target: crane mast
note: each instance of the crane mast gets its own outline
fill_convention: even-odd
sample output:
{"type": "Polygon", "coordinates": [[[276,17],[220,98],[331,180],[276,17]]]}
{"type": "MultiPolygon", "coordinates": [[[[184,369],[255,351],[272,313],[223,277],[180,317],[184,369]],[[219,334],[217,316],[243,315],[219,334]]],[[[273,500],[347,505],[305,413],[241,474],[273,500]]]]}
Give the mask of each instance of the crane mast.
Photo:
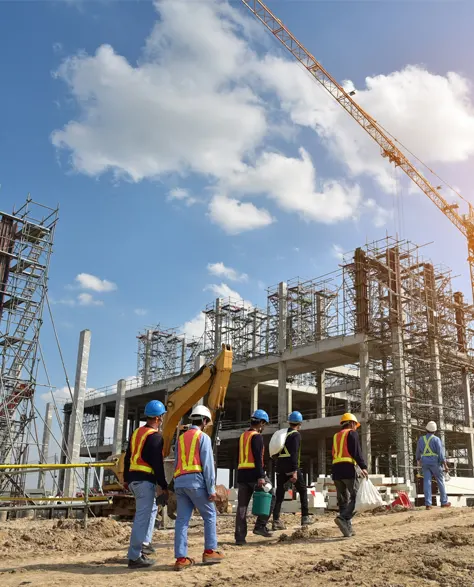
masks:
{"type": "Polygon", "coordinates": [[[474,301],[474,212],[470,203],[468,213],[462,215],[457,212],[458,205],[449,203],[412,163],[387,135],[379,124],[355,102],[350,93],[344,89],[261,0],[241,0],[252,13],[305,68],[323,87],[377,143],[381,150],[381,155],[403,170],[408,177],[412,180],[466,238],[467,242],[472,295],[474,301]]]}

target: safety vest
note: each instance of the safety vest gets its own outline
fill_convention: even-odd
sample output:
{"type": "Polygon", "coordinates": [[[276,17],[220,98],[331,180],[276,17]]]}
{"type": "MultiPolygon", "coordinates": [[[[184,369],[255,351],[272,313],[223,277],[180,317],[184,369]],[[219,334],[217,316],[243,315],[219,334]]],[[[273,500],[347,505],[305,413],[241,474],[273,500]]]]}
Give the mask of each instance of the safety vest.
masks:
{"type": "Polygon", "coordinates": [[[345,462],[349,463],[356,464],[356,462],[349,453],[347,443],[347,437],[351,429],[343,429],[334,435],[333,441],[332,454],[333,459],[332,464],[345,463],[345,462]]]}
{"type": "Polygon", "coordinates": [[[143,460],[142,455],[143,448],[146,440],[150,435],[157,433],[157,430],[144,426],[142,426],[134,431],[131,438],[130,443],[131,457],[129,471],[137,471],[154,475],[154,470],[147,462],[143,460]]]}
{"type": "MultiPolygon", "coordinates": [[[[240,436],[239,445],[239,460],[238,469],[255,469],[255,462],[253,452],[251,449],[251,440],[254,435],[258,434],[258,432],[254,430],[247,430],[240,436]]],[[[263,464],[263,460],[264,450],[263,448],[262,455],[262,466],[263,464]]]]}
{"type": "Polygon", "coordinates": [[[182,475],[202,472],[202,466],[199,447],[199,440],[202,433],[201,429],[191,428],[184,433],[179,437],[177,455],[176,466],[174,474],[175,478],[182,475]]]}
{"type": "Polygon", "coordinates": [[[431,448],[430,443],[431,438],[433,438],[433,435],[429,436],[425,435],[423,438],[425,445],[424,450],[422,454],[422,456],[438,456],[438,454],[434,452],[431,448]]]}
{"type": "MultiPolygon", "coordinates": [[[[291,429],[287,434],[284,445],[278,456],[278,458],[284,458],[289,457],[291,456],[286,446],[286,441],[290,435],[291,435],[297,432],[297,430],[291,429]]],[[[298,469],[300,466],[301,447],[301,443],[300,443],[298,455],[298,469]]]]}

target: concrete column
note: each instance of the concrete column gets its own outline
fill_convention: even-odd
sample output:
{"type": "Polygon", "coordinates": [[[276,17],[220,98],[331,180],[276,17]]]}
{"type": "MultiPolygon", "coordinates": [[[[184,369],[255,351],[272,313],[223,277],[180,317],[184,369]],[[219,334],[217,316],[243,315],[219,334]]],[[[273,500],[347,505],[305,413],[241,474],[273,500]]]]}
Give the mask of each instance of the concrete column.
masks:
{"type": "Polygon", "coordinates": [[[242,402],[241,400],[237,400],[236,409],[236,422],[242,422],[242,402]]]}
{"type": "Polygon", "coordinates": [[[366,341],[360,345],[359,353],[360,375],[361,403],[361,439],[362,451],[368,467],[368,471],[371,472],[371,463],[372,459],[371,450],[370,398],[369,356],[368,342],[366,341]]]}
{"type": "Polygon", "coordinates": [[[113,440],[112,453],[114,455],[122,452],[124,428],[125,416],[125,406],[126,384],[126,380],[122,379],[117,382],[117,398],[115,408],[115,414],[113,440]]]}
{"type": "Polygon", "coordinates": [[[99,447],[104,444],[104,440],[105,420],[106,416],[105,403],[101,403],[100,406],[98,425],[97,431],[96,446],[96,458],[97,462],[100,458],[99,453],[99,447]]]}
{"type": "Polygon", "coordinates": [[[317,399],[317,418],[326,418],[325,391],[325,370],[320,370],[316,372],[316,377],[317,399]]]}
{"type": "MultiPolygon", "coordinates": [[[[469,376],[467,369],[463,368],[462,371],[462,384],[464,403],[465,426],[472,428],[473,426],[472,411],[471,394],[469,376]]],[[[468,460],[468,465],[470,472],[470,474],[474,476],[474,433],[466,433],[468,460]]]]}
{"type": "Polygon", "coordinates": [[[183,339],[181,342],[181,361],[180,372],[182,375],[185,371],[186,363],[186,341],[183,337],[183,339]]]}
{"type": "Polygon", "coordinates": [[[289,383],[287,387],[287,404],[288,414],[289,414],[293,411],[292,396],[293,391],[291,383],[289,383]]]}
{"type": "Polygon", "coordinates": [[[153,335],[153,330],[147,330],[146,334],[145,351],[145,356],[144,373],[143,377],[144,381],[144,385],[148,385],[152,383],[151,368],[152,349],[153,335]]]}
{"type": "Polygon", "coordinates": [[[309,486],[314,480],[314,459],[310,457],[309,462],[308,481],[309,486]]]}
{"type": "MultiPolygon", "coordinates": [[[[42,445],[39,462],[43,464],[47,463],[49,450],[49,445],[51,433],[52,419],[52,410],[51,403],[47,403],[45,412],[44,421],[43,432],[42,445]]],[[[37,489],[44,489],[45,471],[39,471],[38,478],[37,489]]]]}
{"type": "MultiPolygon", "coordinates": [[[[74,390],[74,397],[68,441],[68,453],[70,458],[70,462],[75,463],[79,462],[82,433],[82,427],[84,408],[85,395],[87,386],[87,379],[90,350],[91,334],[90,330],[84,330],[80,334],[74,390]]],[[[75,474],[73,469],[67,469],[65,475],[65,496],[74,496],[76,488],[75,474]]]]}
{"type": "MultiPolygon", "coordinates": [[[[60,457],[60,464],[65,464],[69,461],[68,442],[69,430],[70,428],[71,412],[64,411],[63,427],[62,446],[60,457]]],[[[60,469],[58,475],[58,491],[64,494],[65,469],[60,469]]]]}
{"type": "Polygon", "coordinates": [[[278,423],[281,428],[285,427],[287,423],[288,415],[288,402],[287,381],[286,383],[287,376],[287,372],[286,363],[281,360],[278,364],[278,423]]]}
{"type": "Polygon", "coordinates": [[[258,409],[259,393],[259,388],[258,384],[259,383],[255,384],[251,387],[250,406],[250,416],[258,409]]]}
{"type": "Polygon", "coordinates": [[[406,384],[404,353],[402,334],[402,329],[398,326],[393,326],[391,335],[392,337],[392,345],[394,376],[395,414],[396,424],[397,451],[398,475],[404,477],[405,480],[413,478],[411,463],[411,447],[410,443],[411,431],[410,421],[408,415],[408,400],[406,384]]]}
{"type": "Polygon", "coordinates": [[[326,438],[319,438],[317,441],[317,446],[318,468],[318,475],[321,474],[326,475],[327,462],[326,455],[326,438]]]}

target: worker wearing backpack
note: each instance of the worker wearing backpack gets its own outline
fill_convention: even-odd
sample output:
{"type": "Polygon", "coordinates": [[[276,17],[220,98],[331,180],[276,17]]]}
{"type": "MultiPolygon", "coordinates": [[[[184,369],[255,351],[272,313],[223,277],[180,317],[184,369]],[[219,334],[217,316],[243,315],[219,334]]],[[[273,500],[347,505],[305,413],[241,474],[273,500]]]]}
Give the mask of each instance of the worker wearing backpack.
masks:
{"type": "Polygon", "coordinates": [[[289,426],[283,448],[281,449],[276,458],[277,484],[275,505],[273,513],[273,519],[272,530],[285,530],[285,525],[280,519],[280,513],[285,494],[285,490],[288,485],[294,485],[300,496],[301,510],[301,525],[306,526],[312,524],[309,514],[307,489],[302,472],[300,468],[301,438],[300,431],[303,420],[302,414],[298,411],[293,411],[288,418],[289,426]]]}

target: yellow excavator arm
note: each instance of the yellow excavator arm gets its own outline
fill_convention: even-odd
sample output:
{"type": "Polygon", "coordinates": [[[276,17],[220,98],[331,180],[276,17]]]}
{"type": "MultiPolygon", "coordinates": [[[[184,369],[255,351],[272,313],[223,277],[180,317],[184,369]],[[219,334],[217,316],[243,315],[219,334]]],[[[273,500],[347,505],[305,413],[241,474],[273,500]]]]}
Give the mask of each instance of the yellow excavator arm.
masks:
{"type": "MultiPolygon", "coordinates": [[[[183,416],[197,403],[208,394],[206,402],[215,422],[216,413],[223,408],[232,369],[233,354],[229,345],[222,345],[222,350],[212,363],[205,365],[182,386],[174,391],[169,397],[166,406],[167,412],[163,420],[162,434],[163,438],[163,456],[167,457],[170,453],[171,443],[178,425],[183,416]]],[[[206,428],[205,432],[212,437],[213,429],[212,425],[206,428]]]]}

